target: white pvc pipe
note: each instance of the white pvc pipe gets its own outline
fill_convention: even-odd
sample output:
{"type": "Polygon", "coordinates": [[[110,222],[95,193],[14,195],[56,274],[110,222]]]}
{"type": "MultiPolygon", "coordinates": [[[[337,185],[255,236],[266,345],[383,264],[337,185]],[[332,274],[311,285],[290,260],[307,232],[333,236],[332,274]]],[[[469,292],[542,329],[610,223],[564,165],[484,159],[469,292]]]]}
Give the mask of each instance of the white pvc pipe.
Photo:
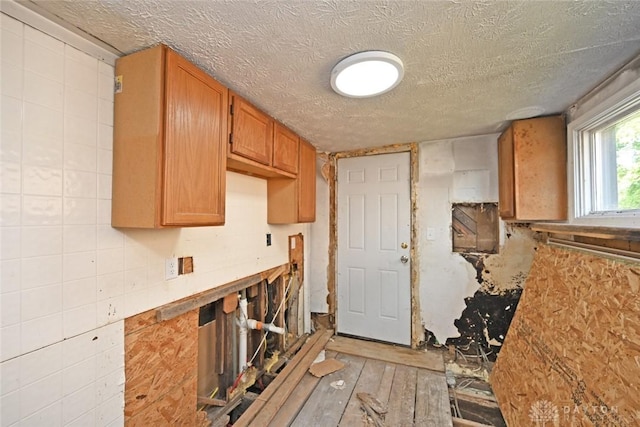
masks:
{"type": "Polygon", "coordinates": [[[240,316],[241,316],[239,328],[239,339],[238,366],[241,373],[244,370],[247,363],[247,334],[248,336],[247,322],[246,321],[248,317],[247,312],[247,307],[248,305],[246,297],[242,295],[239,302],[240,310],[241,311],[240,316]]]}
{"type": "Polygon", "coordinates": [[[239,340],[238,363],[240,371],[244,370],[247,364],[247,338],[249,329],[259,330],[263,330],[283,335],[285,332],[284,328],[275,326],[273,323],[263,323],[254,319],[248,319],[248,314],[247,309],[248,303],[244,292],[239,296],[240,317],[241,317],[238,323],[239,329],[239,340]]]}
{"type": "Polygon", "coordinates": [[[283,335],[285,332],[284,328],[278,327],[271,323],[267,324],[253,319],[247,319],[247,326],[249,329],[260,330],[264,330],[283,335]]]}

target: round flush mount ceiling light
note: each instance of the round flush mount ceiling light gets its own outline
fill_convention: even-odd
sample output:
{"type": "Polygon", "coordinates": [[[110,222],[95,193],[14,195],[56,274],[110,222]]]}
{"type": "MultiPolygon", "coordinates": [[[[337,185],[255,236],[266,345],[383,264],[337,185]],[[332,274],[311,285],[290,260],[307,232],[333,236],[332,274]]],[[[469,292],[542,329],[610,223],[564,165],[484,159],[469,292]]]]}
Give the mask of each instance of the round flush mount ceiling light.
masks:
{"type": "Polygon", "coordinates": [[[331,73],[331,87],[340,95],[353,98],[364,98],[379,95],[389,91],[399,84],[404,74],[403,62],[396,55],[382,51],[365,51],[348,56],[335,65],[331,73]]]}

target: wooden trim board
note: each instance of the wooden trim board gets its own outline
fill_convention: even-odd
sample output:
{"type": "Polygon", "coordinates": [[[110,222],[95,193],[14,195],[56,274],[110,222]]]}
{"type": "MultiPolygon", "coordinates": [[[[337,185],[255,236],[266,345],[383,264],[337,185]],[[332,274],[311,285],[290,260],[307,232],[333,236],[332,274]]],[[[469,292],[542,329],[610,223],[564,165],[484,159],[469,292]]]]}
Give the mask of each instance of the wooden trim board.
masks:
{"type": "Polygon", "coordinates": [[[327,343],[326,349],[341,353],[354,355],[372,359],[380,360],[398,364],[422,368],[443,373],[445,370],[442,354],[434,351],[429,352],[374,342],[359,340],[336,335],[333,340],[327,343]]]}
{"type": "Polygon", "coordinates": [[[162,321],[168,320],[187,312],[218,300],[233,292],[237,292],[259,283],[264,280],[271,277],[276,272],[283,274],[289,271],[289,264],[283,264],[283,265],[249,276],[228,283],[220,286],[160,307],[156,310],[157,320],[162,321]]]}
{"type": "Polygon", "coordinates": [[[565,234],[580,236],[591,237],[603,239],[612,239],[634,241],[640,241],[640,230],[635,229],[608,227],[585,226],[577,225],[550,223],[535,223],[530,226],[532,230],[541,232],[565,234]]]}

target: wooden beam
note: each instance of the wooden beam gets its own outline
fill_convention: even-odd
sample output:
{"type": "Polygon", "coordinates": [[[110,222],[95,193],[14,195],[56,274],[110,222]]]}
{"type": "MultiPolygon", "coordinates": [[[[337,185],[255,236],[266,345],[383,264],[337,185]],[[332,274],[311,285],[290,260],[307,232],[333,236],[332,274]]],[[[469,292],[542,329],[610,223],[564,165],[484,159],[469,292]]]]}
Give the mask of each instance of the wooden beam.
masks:
{"type": "MultiPolygon", "coordinates": [[[[292,392],[290,397],[286,400],[285,404],[280,407],[277,413],[270,423],[269,427],[289,426],[294,420],[321,379],[310,374],[310,373],[306,373],[292,392]]],[[[337,353],[333,352],[326,352],[326,357],[331,358],[336,357],[337,353]]]]}
{"type": "Polygon", "coordinates": [[[199,396],[198,396],[197,400],[199,404],[204,404],[219,407],[223,407],[227,405],[227,401],[220,399],[213,399],[205,397],[199,396]]]}
{"type": "Polygon", "coordinates": [[[272,271],[266,278],[267,282],[271,284],[279,277],[284,274],[289,272],[289,264],[284,264],[272,271]]]}
{"type": "Polygon", "coordinates": [[[473,421],[455,417],[452,418],[453,422],[453,427],[492,427],[489,425],[480,423],[473,421]]]}
{"type": "Polygon", "coordinates": [[[343,337],[341,336],[336,336],[333,341],[327,344],[327,349],[342,353],[354,355],[372,359],[381,360],[393,363],[427,369],[439,372],[444,372],[444,361],[441,353],[432,351],[421,351],[403,347],[343,337]]]}
{"type": "Polygon", "coordinates": [[[307,340],[310,334],[302,334],[296,341],[291,344],[283,354],[279,356],[279,359],[273,365],[269,370],[269,372],[277,372],[284,364],[288,362],[291,358],[302,346],[307,340]]]}
{"type": "Polygon", "coordinates": [[[332,330],[318,331],[313,334],[287,366],[282,370],[274,380],[260,395],[257,399],[242,415],[234,424],[234,427],[240,427],[264,425],[268,425],[277,412],[278,408],[283,404],[306,372],[317,355],[324,347],[333,334],[332,330]],[[258,413],[261,415],[257,418],[258,413]],[[269,407],[265,406],[269,403],[269,407]]]}
{"type": "Polygon", "coordinates": [[[365,363],[366,359],[355,356],[340,354],[336,358],[346,366],[343,369],[323,377],[300,411],[293,424],[299,426],[337,426],[342,418],[345,409],[349,401],[365,363]],[[334,388],[331,384],[338,380],[343,380],[343,386],[339,388],[334,388]]]}
{"type": "Polygon", "coordinates": [[[440,373],[434,373],[426,370],[420,369],[417,375],[416,392],[415,425],[451,426],[451,413],[450,402],[447,383],[444,375],[440,373]]]}
{"type": "Polygon", "coordinates": [[[218,300],[233,292],[237,292],[259,283],[263,280],[279,271],[284,267],[288,272],[288,263],[280,266],[243,278],[228,283],[212,289],[160,307],[156,311],[157,321],[163,321],[168,320],[178,316],[184,313],[218,300]]]}

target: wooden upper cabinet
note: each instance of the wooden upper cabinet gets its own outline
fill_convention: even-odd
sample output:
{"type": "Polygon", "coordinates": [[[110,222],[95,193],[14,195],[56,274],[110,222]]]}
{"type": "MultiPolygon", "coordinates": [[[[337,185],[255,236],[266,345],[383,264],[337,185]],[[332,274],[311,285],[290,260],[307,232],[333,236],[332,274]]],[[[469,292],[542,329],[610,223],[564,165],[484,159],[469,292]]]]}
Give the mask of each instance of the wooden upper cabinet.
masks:
{"type": "Polygon", "coordinates": [[[498,139],[499,181],[499,207],[500,215],[504,220],[525,221],[566,220],[567,216],[567,151],[565,122],[563,116],[550,116],[546,117],[514,121],[498,139]]]}
{"type": "Polygon", "coordinates": [[[272,224],[284,224],[308,222],[314,222],[316,217],[316,148],[306,141],[300,139],[299,144],[298,158],[299,164],[298,174],[295,179],[281,178],[268,180],[267,184],[268,202],[268,216],[267,223],[272,224]]]}
{"type": "Polygon", "coordinates": [[[114,151],[112,202],[112,226],[117,227],[154,228],[176,226],[200,226],[225,224],[225,189],[228,93],[226,88],[194,65],[164,45],[158,46],[120,58],[116,64],[115,73],[122,83],[114,98],[114,151]]]}
{"type": "Polygon", "coordinates": [[[299,157],[300,169],[297,180],[298,180],[298,222],[315,222],[316,216],[316,148],[304,140],[300,140],[299,157]]]}
{"type": "Polygon", "coordinates": [[[236,94],[230,91],[229,124],[230,122],[227,168],[233,171],[263,178],[275,178],[286,177],[295,178],[298,167],[298,136],[266,114],[236,94]]]}
{"type": "Polygon", "coordinates": [[[299,139],[298,135],[279,123],[276,123],[274,128],[273,151],[273,156],[272,167],[295,174],[298,174],[298,161],[299,139]]]}
{"type": "Polygon", "coordinates": [[[498,157],[499,179],[499,215],[503,218],[512,218],[515,216],[514,169],[513,146],[513,133],[511,129],[507,129],[498,139],[498,157]]]}
{"type": "Polygon", "coordinates": [[[232,94],[230,110],[231,117],[230,142],[230,152],[237,155],[244,157],[270,167],[272,159],[273,137],[273,119],[258,109],[236,94],[232,94]]]}

